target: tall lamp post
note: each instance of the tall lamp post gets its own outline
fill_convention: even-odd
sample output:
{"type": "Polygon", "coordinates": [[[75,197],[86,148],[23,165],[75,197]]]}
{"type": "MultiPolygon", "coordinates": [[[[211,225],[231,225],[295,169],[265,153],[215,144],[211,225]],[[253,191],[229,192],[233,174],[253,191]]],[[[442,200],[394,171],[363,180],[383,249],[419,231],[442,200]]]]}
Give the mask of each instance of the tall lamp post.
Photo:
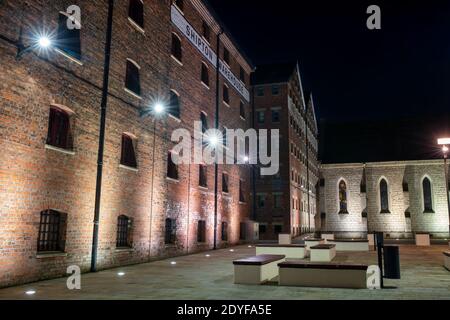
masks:
{"type": "Polygon", "coordinates": [[[151,189],[150,218],[149,241],[149,259],[151,258],[152,230],[152,224],[153,206],[154,184],[155,161],[156,139],[156,127],[157,119],[163,115],[165,111],[165,106],[160,102],[156,102],[150,110],[145,110],[140,113],[140,117],[142,118],[150,114],[153,114],[153,136],[152,159],[152,171],[151,176],[152,182],[151,189]]]}
{"type": "Polygon", "coordinates": [[[448,212],[449,218],[449,234],[450,232],[450,206],[449,185],[447,160],[449,152],[450,138],[442,138],[438,139],[438,145],[442,145],[442,149],[444,158],[444,167],[445,183],[445,187],[447,199],[448,212]]]}

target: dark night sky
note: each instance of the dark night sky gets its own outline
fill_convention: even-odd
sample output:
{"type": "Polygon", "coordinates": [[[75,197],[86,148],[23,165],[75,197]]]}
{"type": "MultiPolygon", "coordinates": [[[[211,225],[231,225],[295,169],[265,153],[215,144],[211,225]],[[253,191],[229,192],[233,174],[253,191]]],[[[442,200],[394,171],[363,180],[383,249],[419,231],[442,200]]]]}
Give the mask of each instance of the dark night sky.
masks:
{"type": "Polygon", "coordinates": [[[304,87],[314,93],[317,117],[335,121],[413,116],[429,113],[433,114],[446,113],[450,107],[450,0],[415,1],[411,0],[367,1],[334,1],[312,0],[306,1],[220,0],[208,0],[254,64],[300,60],[304,87]],[[382,30],[371,31],[366,28],[366,8],[374,3],[381,7],[382,30]]]}

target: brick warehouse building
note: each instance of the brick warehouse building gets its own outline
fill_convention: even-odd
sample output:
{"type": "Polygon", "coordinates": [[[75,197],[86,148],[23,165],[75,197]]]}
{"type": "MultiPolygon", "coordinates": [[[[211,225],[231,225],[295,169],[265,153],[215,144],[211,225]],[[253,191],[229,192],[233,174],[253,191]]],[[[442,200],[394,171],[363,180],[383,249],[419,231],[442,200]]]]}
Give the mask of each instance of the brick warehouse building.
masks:
{"type": "Polygon", "coordinates": [[[315,230],[315,217],[317,205],[316,191],[319,173],[317,156],[318,152],[317,131],[317,126],[312,95],[305,94],[302,86],[300,72],[298,63],[287,63],[262,66],[258,67],[252,78],[254,101],[255,129],[280,129],[280,170],[277,176],[257,176],[256,191],[256,215],[255,219],[259,224],[259,239],[277,239],[277,233],[289,233],[295,236],[315,230]]]}
{"type": "MultiPolygon", "coordinates": [[[[203,125],[213,129],[215,123],[216,97],[219,104],[219,128],[248,128],[250,113],[248,88],[253,67],[225,29],[205,1],[198,0],[170,1],[166,0],[150,1],[114,1],[112,40],[99,227],[98,268],[106,268],[184,254],[212,248],[214,235],[214,166],[184,165],[175,166],[170,160],[174,143],[170,142],[170,135],[175,128],[193,129],[194,121],[202,121],[203,125]],[[147,113],[159,101],[166,106],[166,113],[159,117],[147,113]],[[217,85],[215,57],[216,52],[221,60],[217,85]]],[[[96,183],[97,161],[108,5],[107,1],[65,1],[4,1],[0,3],[0,55],[2,70],[0,77],[0,226],[0,287],[65,275],[67,266],[79,265],[84,272],[90,268],[96,183]],[[54,46],[46,51],[32,50],[15,59],[21,39],[26,46],[41,32],[50,32],[54,46]],[[81,29],[68,30],[66,8],[77,4],[81,10],[81,29]]],[[[249,237],[250,171],[246,166],[218,165],[217,245],[221,247],[237,243],[249,237]]]]}

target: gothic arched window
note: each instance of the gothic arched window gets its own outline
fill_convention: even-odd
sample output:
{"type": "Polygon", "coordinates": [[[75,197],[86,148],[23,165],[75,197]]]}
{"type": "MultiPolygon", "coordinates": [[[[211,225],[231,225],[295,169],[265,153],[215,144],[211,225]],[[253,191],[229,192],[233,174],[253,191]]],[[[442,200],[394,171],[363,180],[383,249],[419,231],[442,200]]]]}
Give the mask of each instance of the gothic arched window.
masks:
{"type": "Polygon", "coordinates": [[[383,213],[390,213],[389,208],[389,198],[388,185],[386,180],[384,179],[383,178],[380,182],[379,186],[380,192],[380,212],[383,213]]]}
{"type": "Polygon", "coordinates": [[[424,211],[425,212],[433,212],[432,194],[432,190],[431,181],[428,179],[430,178],[425,177],[422,182],[423,195],[424,211]]]}
{"type": "Polygon", "coordinates": [[[347,188],[346,184],[344,180],[341,180],[339,183],[339,213],[348,213],[347,206],[347,188]]]}

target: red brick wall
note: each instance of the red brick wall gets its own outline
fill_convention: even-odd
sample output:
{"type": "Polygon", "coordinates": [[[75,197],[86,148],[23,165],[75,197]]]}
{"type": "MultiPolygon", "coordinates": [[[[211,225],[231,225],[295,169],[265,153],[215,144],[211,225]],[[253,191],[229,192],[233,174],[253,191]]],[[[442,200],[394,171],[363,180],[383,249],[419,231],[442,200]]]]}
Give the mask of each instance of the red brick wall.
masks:
{"type": "MultiPolygon", "coordinates": [[[[45,26],[52,30],[56,28],[58,13],[71,4],[79,5],[82,12],[81,44],[83,65],[79,65],[52,51],[48,55],[29,53],[20,61],[15,61],[16,47],[6,41],[0,39],[0,143],[1,147],[0,166],[0,287],[64,275],[67,266],[75,264],[88,271],[90,265],[97,163],[98,138],[107,8],[107,1],[28,1],[29,5],[24,11],[24,35],[29,35],[33,27],[39,29],[45,26]],[[37,258],[37,240],[40,212],[48,207],[68,214],[65,256],[37,258]],[[74,142],[74,154],[66,154],[45,148],[50,106],[53,102],[72,109],[71,125],[74,142]]],[[[144,35],[127,21],[128,1],[115,2],[109,93],[106,126],[106,133],[100,218],[98,266],[104,268],[140,262],[212,248],[213,231],[214,167],[208,166],[208,190],[204,191],[198,188],[198,165],[183,165],[179,168],[180,182],[166,180],[167,152],[172,146],[170,135],[173,129],[180,127],[192,128],[194,120],[199,120],[200,110],[207,112],[210,128],[214,123],[215,99],[215,70],[210,66],[210,90],[206,89],[200,82],[201,55],[182,35],[183,67],[170,57],[171,30],[175,30],[170,21],[170,2],[161,1],[144,1],[144,35]],[[181,123],[167,117],[157,120],[156,143],[153,143],[153,117],[139,118],[139,111],[151,105],[155,99],[166,99],[170,89],[175,89],[180,95],[181,109],[181,123]],[[138,172],[120,168],[121,134],[128,131],[137,137],[136,149],[138,165],[138,172]],[[126,58],[134,59],[140,66],[142,101],[124,91],[126,58]],[[133,218],[132,234],[133,250],[116,251],[117,217],[123,214],[133,218]],[[164,225],[166,217],[177,218],[177,243],[171,247],[164,244],[164,225]],[[197,244],[197,220],[201,218],[207,221],[207,243],[197,244]],[[153,162],[155,181],[152,202],[152,172],[153,162]]],[[[230,198],[219,197],[218,238],[220,247],[220,224],[223,219],[229,222],[229,245],[239,241],[239,223],[247,221],[250,201],[248,168],[237,166],[223,168],[229,173],[230,198]],[[246,179],[246,204],[238,204],[239,177],[246,179]]],[[[18,39],[22,1],[6,1],[0,4],[0,34],[14,41],[18,39]]],[[[247,127],[247,123],[239,118],[239,96],[230,84],[231,107],[220,105],[220,123],[230,128],[247,127]]],[[[201,20],[189,1],[185,1],[185,18],[200,31],[201,20]]],[[[231,66],[235,74],[239,76],[239,67],[233,58],[231,66]]],[[[219,166],[219,191],[221,191],[221,166],[219,166]]],[[[220,77],[220,88],[225,79],[220,77]]]]}

